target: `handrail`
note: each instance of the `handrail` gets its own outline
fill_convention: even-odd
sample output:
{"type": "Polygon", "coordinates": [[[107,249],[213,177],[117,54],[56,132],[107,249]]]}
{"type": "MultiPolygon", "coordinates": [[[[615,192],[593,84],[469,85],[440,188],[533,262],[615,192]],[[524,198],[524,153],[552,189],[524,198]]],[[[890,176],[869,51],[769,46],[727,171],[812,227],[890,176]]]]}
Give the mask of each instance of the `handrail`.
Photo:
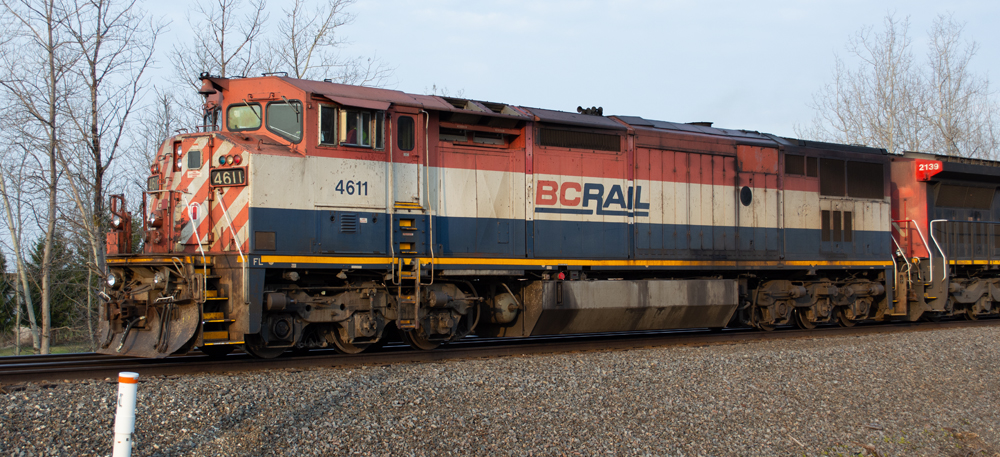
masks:
{"type": "Polygon", "coordinates": [[[207,288],[206,260],[206,256],[200,235],[197,222],[195,216],[194,211],[191,205],[191,200],[187,197],[186,192],[181,194],[187,203],[187,212],[192,228],[192,230],[197,240],[198,246],[198,250],[201,254],[202,266],[202,285],[201,283],[202,296],[204,296],[204,292],[207,288]]]}
{"type": "Polygon", "coordinates": [[[249,283],[247,270],[248,266],[246,259],[242,251],[242,243],[235,231],[230,217],[228,214],[228,209],[224,203],[223,192],[223,188],[217,188],[219,194],[219,198],[218,200],[221,206],[229,228],[237,247],[242,263],[244,303],[249,303],[249,283]]]}
{"type": "MultiPolygon", "coordinates": [[[[892,241],[896,247],[896,252],[902,256],[907,266],[907,284],[912,284],[912,273],[910,263],[900,245],[895,238],[891,236],[892,241]]],[[[898,271],[898,267],[897,263],[895,259],[896,255],[890,256],[894,266],[894,272],[898,271]]]]}
{"type": "MultiPolygon", "coordinates": [[[[934,234],[934,224],[938,222],[947,222],[947,219],[938,219],[930,221],[929,226],[930,236],[935,245],[938,249],[941,254],[943,261],[943,267],[944,271],[942,281],[943,282],[947,279],[948,273],[949,267],[948,269],[947,257],[945,253],[941,247],[934,234]]],[[[933,272],[933,266],[933,262],[931,262],[931,271],[933,272]]],[[[933,282],[933,274],[931,272],[931,279],[933,282]]]]}
{"type": "Polygon", "coordinates": [[[918,233],[920,239],[928,253],[929,257],[930,267],[930,278],[933,279],[933,253],[917,222],[913,219],[903,219],[899,220],[893,220],[892,223],[902,223],[904,222],[913,224],[913,228],[915,228],[918,233]]]}

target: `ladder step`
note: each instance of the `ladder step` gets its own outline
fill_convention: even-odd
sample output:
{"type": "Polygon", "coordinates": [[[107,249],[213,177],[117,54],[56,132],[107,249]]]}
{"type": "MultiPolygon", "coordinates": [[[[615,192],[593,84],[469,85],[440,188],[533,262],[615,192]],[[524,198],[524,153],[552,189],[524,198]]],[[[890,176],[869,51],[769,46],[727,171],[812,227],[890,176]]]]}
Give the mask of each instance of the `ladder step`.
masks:
{"type": "Polygon", "coordinates": [[[223,318],[225,319],[207,319],[202,321],[203,324],[226,323],[231,323],[235,322],[235,319],[227,319],[223,318]]]}
{"type": "Polygon", "coordinates": [[[206,297],[206,300],[209,301],[219,301],[228,300],[228,297],[206,297]]]}
{"type": "Polygon", "coordinates": [[[224,319],[225,317],[224,313],[220,312],[207,312],[203,313],[203,319],[207,320],[224,319]]]}
{"type": "Polygon", "coordinates": [[[398,299],[399,303],[399,312],[398,325],[400,329],[405,330],[417,329],[417,302],[414,295],[400,295],[398,299]]]}
{"type": "Polygon", "coordinates": [[[209,331],[203,332],[203,340],[228,340],[229,336],[229,332],[226,330],[221,331],[209,331]]]}

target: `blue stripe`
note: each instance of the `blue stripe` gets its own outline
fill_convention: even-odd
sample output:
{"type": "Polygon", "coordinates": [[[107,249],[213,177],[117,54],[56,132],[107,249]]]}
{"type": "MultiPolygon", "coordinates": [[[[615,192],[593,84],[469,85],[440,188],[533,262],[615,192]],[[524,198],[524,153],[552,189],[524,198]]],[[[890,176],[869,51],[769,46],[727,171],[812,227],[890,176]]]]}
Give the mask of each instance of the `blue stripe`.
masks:
{"type": "MultiPolygon", "coordinates": [[[[469,257],[597,259],[748,260],[787,260],[884,260],[889,258],[893,244],[888,232],[854,231],[852,243],[821,242],[819,230],[746,228],[688,225],[651,224],[640,221],[633,225],[623,222],[552,221],[540,220],[531,221],[491,218],[434,217],[433,232],[436,243],[432,246],[435,256],[469,257]]],[[[299,255],[334,254],[359,255],[390,255],[390,217],[384,213],[250,208],[251,251],[256,254],[299,255]],[[276,232],[276,247],[275,251],[262,251],[256,244],[255,232],[276,232]],[[350,225],[351,218],[344,215],[353,215],[355,223],[350,225]]],[[[431,226],[425,222],[405,240],[397,229],[392,237],[393,242],[416,241],[420,255],[429,255],[431,226]]]]}

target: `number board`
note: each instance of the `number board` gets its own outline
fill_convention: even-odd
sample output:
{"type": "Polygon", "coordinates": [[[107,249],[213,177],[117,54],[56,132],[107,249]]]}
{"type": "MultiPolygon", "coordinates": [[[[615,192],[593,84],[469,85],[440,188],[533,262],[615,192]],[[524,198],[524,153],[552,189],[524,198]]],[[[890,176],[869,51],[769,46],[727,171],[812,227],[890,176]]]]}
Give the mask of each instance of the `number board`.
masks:
{"type": "Polygon", "coordinates": [[[235,186],[241,186],[246,184],[246,168],[226,168],[222,169],[212,169],[210,173],[210,182],[213,187],[235,186]]]}

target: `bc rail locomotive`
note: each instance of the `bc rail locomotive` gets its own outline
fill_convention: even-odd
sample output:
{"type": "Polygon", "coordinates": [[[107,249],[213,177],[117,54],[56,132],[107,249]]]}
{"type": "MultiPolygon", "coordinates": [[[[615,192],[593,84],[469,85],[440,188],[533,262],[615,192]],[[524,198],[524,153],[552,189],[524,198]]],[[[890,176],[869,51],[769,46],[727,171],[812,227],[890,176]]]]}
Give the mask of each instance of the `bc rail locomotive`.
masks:
{"type": "Polygon", "coordinates": [[[705,327],[747,326],[766,329],[793,323],[799,326],[962,316],[971,319],[1000,313],[1000,167],[998,163],[916,153],[892,155],[881,149],[798,140],[754,132],[602,114],[595,109],[566,112],[273,76],[233,79],[203,75],[204,123],[199,129],[166,140],[152,164],[139,220],[132,219],[121,196],[112,197],[105,294],[99,331],[102,352],[150,357],[200,350],[218,356],[238,347],[257,357],[274,357],[287,350],[328,347],[352,354],[381,343],[393,332],[415,348],[430,349],[471,334],[499,337],[705,327]],[[133,224],[143,237],[142,252],[132,252],[133,224]]]}

